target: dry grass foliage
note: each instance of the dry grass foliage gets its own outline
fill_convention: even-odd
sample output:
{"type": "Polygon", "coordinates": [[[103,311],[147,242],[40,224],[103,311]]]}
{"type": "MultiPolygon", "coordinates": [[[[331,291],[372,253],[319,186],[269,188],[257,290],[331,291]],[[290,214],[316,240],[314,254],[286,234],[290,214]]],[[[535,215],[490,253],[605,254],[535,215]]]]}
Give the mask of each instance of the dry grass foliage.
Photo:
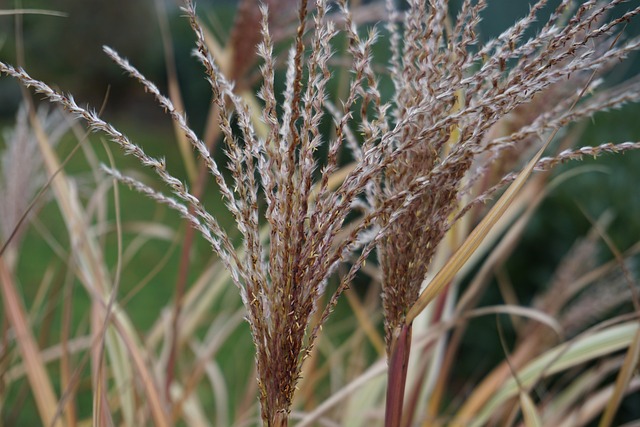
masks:
{"type": "MultiPolygon", "coordinates": [[[[227,277],[238,287],[254,342],[260,414],[263,426],[288,426],[296,396],[306,403],[293,413],[302,425],[361,425],[370,415],[378,420],[384,382],[371,382],[385,370],[381,363],[363,369],[323,403],[308,407],[324,349],[315,350],[322,327],[338,301],[375,248],[378,263],[363,272],[380,278],[389,381],[385,426],[514,424],[583,425],[591,418],[574,412],[584,395],[607,426],[623,395],[640,386],[630,367],[637,364],[640,342],[636,315],[613,319],[584,335],[584,325],[636,295],[636,285],[624,266],[614,282],[620,292],[603,300],[601,284],[582,294],[584,288],[603,278],[637,251],[634,247],[607,266],[585,268],[584,259],[593,260],[594,235],[573,250],[534,310],[509,303],[496,309],[473,309],[493,267],[501,263],[522,233],[522,226],[544,194],[544,173],[525,183],[533,169],[548,170],[563,161],[640,148],[640,142],[606,143],[596,147],[571,148],[541,159],[542,151],[561,127],[640,98],[640,80],[635,77],[604,90],[602,77],[620,60],[640,49],[640,38],[624,38],[623,26],[640,12],[636,3],[619,13],[623,0],[561,1],[544,23],[533,25],[549,6],[545,0],[536,1],[529,13],[488,43],[478,43],[477,30],[486,1],[465,0],[453,17],[447,0],[409,0],[407,10],[398,10],[392,0],[386,2],[385,32],[373,26],[363,34],[347,2],[271,0],[259,8],[254,1],[242,1],[225,56],[198,19],[191,0],[183,8],[196,37],[196,53],[212,92],[212,119],[216,126],[206,142],[191,129],[174,96],[167,97],[135,67],[108,47],[104,52],[149,92],[169,115],[214,182],[243,240],[238,247],[201,200],[202,182],[193,181],[195,190],[168,172],[165,160],[154,158],[99,115],[18,68],[0,62],[0,73],[14,77],[102,134],[157,175],[171,193],[170,197],[108,165],[101,168],[111,177],[177,212],[208,241],[223,267],[213,265],[186,294],[177,290],[171,334],[161,325],[151,330],[144,346],[116,298],[119,277],[106,273],[100,247],[88,231],[87,215],[69,178],[61,175],[51,184],[70,232],[77,273],[93,301],[90,338],[94,425],[112,425],[115,410],[122,425],[173,425],[179,418],[192,425],[209,425],[194,390],[204,373],[215,379],[211,361],[219,345],[201,341],[193,376],[174,376],[174,364],[227,277]],[[521,339],[507,358],[464,399],[443,411],[441,401],[467,319],[495,311],[512,315],[521,339]],[[544,378],[599,357],[609,357],[603,372],[583,371],[593,390],[581,395],[569,386],[554,392],[558,399],[531,399],[532,387],[544,378]],[[459,298],[457,278],[468,259],[490,253],[469,289],[459,298]],[[374,44],[384,34],[392,52],[387,75],[373,57],[374,44]],[[339,33],[346,37],[347,74],[332,66],[339,33]],[[228,174],[214,159],[209,147],[219,134],[224,143],[228,174]],[[277,40],[293,39],[285,58],[275,58],[272,24],[279,25],[277,40]],[[258,101],[245,92],[257,79],[252,73],[254,45],[260,62],[258,101]],[[339,77],[345,82],[338,103],[328,88],[339,77]],[[368,383],[372,397],[359,402],[352,391],[368,383]],[[612,372],[620,373],[609,389],[599,391],[600,380],[612,372]],[[489,214],[482,205],[512,183],[489,214]],[[286,67],[282,97],[275,88],[280,65],[286,67]],[[382,96],[381,80],[391,80],[394,94],[388,99],[382,96]],[[430,356],[418,361],[408,358],[411,346],[430,356]],[[344,266],[337,288],[326,284],[344,266]],[[572,339],[550,339],[549,328],[572,339]],[[504,229],[508,231],[493,250],[488,248],[504,229]],[[346,167],[340,159],[346,152],[354,161],[346,167]],[[273,18],[280,7],[295,13],[273,18]],[[325,414],[341,402],[341,409],[330,417],[325,414]],[[164,342],[161,354],[154,354],[159,341],[164,342]],[[331,121],[331,133],[322,133],[331,121]]],[[[2,260],[3,303],[20,305],[6,314],[45,425],[78,425],[71,404],[76,384],[70,367],[63,364],[65,391],[55,398],[41,360],[28,330],[27,314],[17,298],[5,247],[2,260]]],[[[30,196],[32,184],[21,179],[38,165],[15,150],[30,150],[31,144],[9,143],[3,166],[1,219],[3,241],[7,241],[30,196]]],[[[349,294],[361,330],[375,346],[377,334],[368,317],[377,311],[375,298],[362,305],[349,294]]],[[[47,125],[51,116],[33,117],[30,124],[44,123],[37,138],[53,141],[61,128],[47,125]]],[[[27,117],[20,113],[16,130],[6,141],[27,139],[27,117]]],[[[50,176],[60,168],[52,151],[43,151],[50,176]]],[[[217,425],[232,424],[224,409],[217,408],[217,425]]],[[[61,359],[67,361],[70,342],[63,338],[61,359]]]]}

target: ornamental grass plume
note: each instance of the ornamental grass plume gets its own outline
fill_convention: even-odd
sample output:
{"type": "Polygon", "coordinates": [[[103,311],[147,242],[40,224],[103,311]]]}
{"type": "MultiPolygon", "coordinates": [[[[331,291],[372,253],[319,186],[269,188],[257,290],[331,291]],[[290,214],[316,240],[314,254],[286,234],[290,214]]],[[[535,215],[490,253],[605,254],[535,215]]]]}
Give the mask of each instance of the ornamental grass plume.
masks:
{"type": "MultiPolygon", "coordinates": [[[[240,290],[255,344],[262,417],[266,426],[286,426],[293,395],[303,361],[308,354],[321,325],[316,323],[308,333],[310,322],[329,277],[341,260],[361,244],[361,234],[371,224],[369,220],[343,234],[345,220],[366,185],[384,166],[379,161],[383,147],[372,149],[335,191],[330,185],[330,177],[338,167],[338,153],[344,141],[344,128],[352,116],[351,109],[359,97],[360,81],[352,81],[350,104],[336,125],[336,136],[328,141],[319,131],[319,124],[325,116],[326,88],[331,76],[328,63],[332,53],[331,40],[337,34],[333,22],[325,19],[327,8],[324,1],[317,2],[312,26],[312,47],[309,58],[305,57],[305,38],[308,10],[306,1],[299,4],[299,23],[293,47],[289,51],[286,88],[283,102],[278,106],[274,85],[275,68],[266,7],[262,9],[262,42],[257,50],[264,61],[261,71],[264,82],[259,96],[264,100],[263,119],[269,129],[266,138],[256,136],[249,109],[234,92],[233,86],[219,70],[208,48],[192,3],[187,1],[184,9],[196,34],[196,55],[204,66],[220,116],[220,124],[233,183],[229,185],[218,166],[202,142],[188,126],[185,118],[157,88],[123,58],[108,47],[104,51],[152,94],[182,130],[213,176],[243,238],[243,251],[236,250],[226,232],[196,197],[190,194],[183,183],[168,172],[164,160],[153,158],[112,125],[103,120],[94,112],[79,106],[72,97],[58,92],[19,69],[0,63],[0,71],[12,76],[84,120],[92,130],[104,133],[124,151],[154,171],[179,200],[168,197],[105,166],[108,173],[144,194],[176,210],[199,230],[228,269],[232,279],[240,290]],[[316,150],[323,143],[328,144],[328,155],[317,181],[316,150]],[[268,246],[260,238],[261,216],[270,227],[268,246]]],[[[323,322],[348,282],[346,278],[324,311],[323,322]]],[[[362,255],[353,270],[365,260],[362,255]]]]}
{"type": "MultiPolygon", "coordinates": [[[[493,40],[477,47],[476,31],[485,2],[465,1],[452,28],[448,27],[447,0],[427,4],[410,0],[402,31],[391,25],[392,50],[391,75],[395,88],[393,107],[390,112],[400,127],[390,145],[407,147],[378,179],[378,185],[371,187],[374,206],[405,190],[421,196],[412,201],[414,208],[407,210],[389,225],[390,231],[380,241],[378,248],[383,275],[385,317],[388,341],[404,319],[407,308],[414,304],[430,263],[439,243],[455,221],[473,205],[495,191],[497,187],[484,188],[466,204],[460,204],[475,183],[486,174],[487,168],[506,151],[515,149],[527,138],[543,136],[547,132],[611,107],[638,100],[640,93],[640,83],[637,78],[587,99],[582,99],[585,92],[595,91],[602,81],[585,77],[609,68],[612,63],[640,47],[638,38],[615,43],[616,33],[630,18],[640,13],[640,6],[618,18],[606,20],[605,15],[622,1],[589,1],[580,5],[568,0],[561,3],[534,37],[525,40],[524,33],[536,20],[537,15],[547,4],[541,0],[531,7],[529,14],[493,40]],[[526,115],[524,124],[513,120],[517,127],[504,136],[490,137],[503,118],[526,115]],[[567,83],[575,89],[563,99],[540,102],[541,97],[549,97],[549,89],[567,83]],[[419,110],[419,121],[408,121],[403,119],[419,110]]],[[[553,166],[564,159],[578,157],[587,151],[596,155],[608,148],[613,151],[639,148],[636,142],[575,150],[567,150],[556,157],[543,159],[538,168],[553,166]]],[[[502,173],[500,185],[513,178],[502,173]]],[[[393,15],[399,14],[389,2],[393,15]]]]}
{"type": "MultiPolygon", "coordinates": [[[[455,18],[450,17],[448,0],[409,1],[407,11],[396,10],[393,0],[388,0],[388,34],[391,50],[390,75],[394,91],[390,100],[382,97],[371,49],[381,34],[374,28],[361,36],[345,0],[340,0],[334,13],[327,0],[299,1],[297,8],[298,25],[287,57],[284,95],[276,94],[276,61],[269,25],[271,11],[261,6],[260,79],[261,125],[220,68],[208,46],[192,2],[187,0],[184,9],[196,37],[195,55],[203,65],[217,111],[230,178],[226,176],[184,116],[158,88],[113,49],[105,48],[106,54],[150,92],[180,128],[212,176],[243,240],[241,249],[235,247],[227,232],[180,180],[168,172],[165,160],[151,157],[125,135],[90,110],[21,70],[0,62],[0,72],[12,76],[85,121],[92,130],[102,132],[129,154],[154,171],[174,195],[169,197],[106,166],[105,172],[145,195],[180,212],[204,237],[228,270],[242,297],[255,346],[262,421],[266,426],[286,427],[302,366],[333,307],[367,257],[375,248],[383,277],[383,302],[388,356],[393,356],[400,337],[406,346],[400,357],[404,367],[389,366],[392,375],[406,368],[412,321],[406,314],[413,310],[439,244],[459,219],[515,177],[502,172],[500,178],[486,183],[482,179],[507,150],[518,150],[518,145],[601,110],[640,99],[640,82],[636,79],[598,93],[601,79],[591,77],[607,70],[617,61],[640,48],[640,38],[618,39],[620,27],[640,12],[640,5],[618,17],[607,16],[623,0],[577,2],[563,0],[533,38],[524,36],[548,1],[538,0],[527,15],[494,39],[479,45],[476,32],[486,1],[465,0],[455,18]],[[352,72],[345,97],[338,103],[330,102],[331,62],[339,23],[344,26],[352,72]],[[324,306],[320,305],[327,283],[339,264],[348,260],[352,265],[324,306]],[[565,99],[552,104],[540,97],[569,79],[573,84],[565,99]],[[340,183],[333,182],[346,146],[355,163],[340,183]],[[507,133],[496,132],[496,126],[525,110],[532,114],[507,133]],[[332,135],[322,134],[322,124],[333,119],[332,135]],[[261,236],[261,227],[268,227],[267,238],[261,236]],[[353,212],[365,212],[352,222],[353,212]]],[[[540,162],[541,169],[571,158],[640,148],[636,142],[566,151],[540,162]]],[[[391,376],[387,426],[400,426],[404,380],[391,376]]]]}
{"type": "MultiPolygon", "coordinates": [[[[26,211],[30,201],[44,181],[44,176],[42,172],[42,159],[38,152],[35,131],[29,127],[27,108],[23,106],[18,110],[15,128],[3,132],[4,140],[7,144],[0,154],[0,198],[3,202],[0,206],[0,236],[3,242],[9,242],[15,250],[19,245],[23,228],[17,227],[21,220],[21,215],[26,211]],[[10,239],[12,232],[16,234],[10,239]]],[[[37,113],[40,120],[43,124],[44,132],[50,135],[50,144],[56,144],[64,133],[68,130],[69,124],[58,111],[50,111],[42,106],[37,113]]]]}
{"type": "MultiPolygon", "coordinates": [[[[528,14],[493,40],[478,46],[476,32],[486,1],[464,1],[455,19],[450,18],[447,0],[422,1],[408,0],[408,9],[401,14],[389,0],[390,19],[388,27],[392,53],[390,75],[395,89],[388,116],[393,118],[392,126],[378,114],[373,122],[363,119],[364,139],[361,153],[379,139],[400,153],[367,190],[374,210],[403,192],[411,193],[410,208],[376,217],[378,226],[387,231],[378,239],[377,252],[382,274],[383,302],[388,357],[390,361],[386,425],[400,425],[404,385],[410,345],[412,320],[406,318],[409,309],[415,305],[436,251],[446,234],[469,209],[512,178],[508,173],[532,144],[538,149],[550,131],[608,108],[639,100],[640,85],[637,77],[585,99],[584,94],[594,92],[603,81],[599,78],[618,60],[639,47],[639,38],[618,42],[619,32],[628,20],[640,13],[637,6],[618,18],[610,18],[609,13],[622,1],[561,2],[534,37],[527,39],[524,35],[547,5],[545,0],[534,3],[528,14]],[[407,120],[408,115],[417,115],[417,119],[407,120]]],[[[566,151],[540,163],[546,167],[587,151],[595,154],[606,149],[619,150],[638,149],[637,142],[566,151]]],[[[379,106],[381,101],[376,90],[370,92],[371,103],[379,106]]],[[[358,38],[353,27],[349,33],[353,41],[358,38]]],[[[369,74],[369,82],[375,83],[375,76],[369,74]]]]}

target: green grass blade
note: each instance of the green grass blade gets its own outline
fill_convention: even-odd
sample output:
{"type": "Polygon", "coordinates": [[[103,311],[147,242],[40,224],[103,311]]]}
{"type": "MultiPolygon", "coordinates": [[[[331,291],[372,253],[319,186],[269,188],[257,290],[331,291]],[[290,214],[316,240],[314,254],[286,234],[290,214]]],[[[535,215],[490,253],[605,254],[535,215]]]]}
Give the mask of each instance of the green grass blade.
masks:
{"type": "MultiPolygon", "coordinates": [[[[529,389],[540,379],[579,365],[586,362],[614,353],[631,345],[640,327],[637,322],[629,322],[619,325],[613,326],[590,335],[581,337],[572,342],[562,344],[546,352],[531,362],[518,372],[517,376],[522,387],[529,389]]],[[[510,378],[480,411],[477,415],[465,414],[462,410],[451,425],[464,425],[472,420],[471,426],[479,427],[483,425],[502,403],[519,394],[520,390],[515,379],[510,378]]]]}

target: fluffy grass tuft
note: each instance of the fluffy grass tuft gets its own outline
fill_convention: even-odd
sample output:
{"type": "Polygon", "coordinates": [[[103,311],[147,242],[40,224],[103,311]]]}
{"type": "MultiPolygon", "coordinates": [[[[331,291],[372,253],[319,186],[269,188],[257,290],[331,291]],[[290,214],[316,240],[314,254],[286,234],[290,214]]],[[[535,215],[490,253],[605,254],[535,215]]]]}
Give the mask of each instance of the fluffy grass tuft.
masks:
{"type": "MultiPolygon", "coordinates": [[[[157,100],[188,143],[215,184],[240,236],[240,245],[200,199],[202,185],[193,190],[168,171],[166,160],[152,157],[109,122],[21,69],[1,62],[0,70],[85,122],[91,130],[105,135],[123,152],[157,175],[171,197],[109,165],[101,167],[107,176],[176,211],[205,238],[224,267],[220,283],[228,276],[240,292],[255,349],[257,386],[262,424],[273,427],[288,426],[305,367],[318,360],[314,353],[322,329],[338,301],[375,250],[380,281],[389,379],[385,426],[407,426],[436,419],[457,344],[444,338],[444,332],[480,313],[454,309],[458,296],[458,274],[469,258],[484,251],[482,243],[509,225],[509,216],[526,204],[527,178],[534,169],[547,170],[565,161],[639,149],[640,142],[607,143],[594,147],[568,148],[548,157],[540,157],[561,127],[640,99],[640,81],[637,76],[607,89],[602,80],[617,62],[640,49],[640,38],[621,36],[626,23],[640,14],[637,4],[614,16],[623,1],[562,1],[543,23],[533,26],[549,4],[538,0],[526,15],[494,39],[481,44],[476,33],[487,1],[466,0],[452,17],[447,0],[410,0],[406,11],[387,0],[386,31],[375,27],[363,34],[346,0],[297,2],[297,20],[285,58],[276,58],[271,25],[289,21],[287,16],[275,19],[276,7],[293,3],[273,0],[260,7],[243,1],[230,43],[235,49],[231,64],[222,64],[190,0],[182,8],[195,35],[195,53],[211,89],[214,117],[226,157],[226,171],[216,162],[208,144],[196,134],[179,108],[125,58],[106,46],[105,53],[157,100]],[[339,102],[332,101],[332,85],[342,74],[331,64],[337,55],[346,55],[349,69],[339,102]],[[390,41],[389,75],[380,72],[373,48],[383,36],[390,41]],[[255,47],[260,62],[258,100],[247,98],[255,47]],[[411,348],[434,354],[432,368],[409,358],[411,348]],[[490,212],[481,206],[512,183],[490,212]],[[284,94],[275,92],[282,62],[284,66],[284,94]],[[392,96],[383,97],[382,80],[391,80],[392,96]],[[344,52],[337,47],[338,35],[347,39],[344,52]],[[347,168],[340,159],[347,154],[354,160],[347,168]],[[327,286],[340,269],[337,288],[327,286]],[[417,379],[408,388],[407,377],[417,379]]],[[[530,398],[531,389],[538,380],[597,357],[629,349],[607,407],[599,406],[607,426],[624,391],[638,386],[628,367],[637,361],[638,336],[636,319],[584,336],[585,312],[599,296],[598,286],[569,305],[574,291],[558,302],[544,296],[538,314],[511,305],[495,311],[533,318],[524,328],[530,336],[456,410],[453,425],[495,423],[510,425],[522,410],[524,425],[562,418],[545,403],[530,398]],[[575,341],[549,342],[542,331],[549,325],[568,331],[575,341]]],[[[169,374],[154,374],[148,365],[149,350],[143,349],[115,298],[118,280],[106,274],[84,223],[78,237],[89,239],[75,256],[92,302],[92,371],[95,424],[112,424],[107,370],[113,369],[117,386],[126,389],[118,403],[125,425],[135,425],[147,410],[156,425],[170,425],[183,415],[196,426],[199,414],[191,394],[199,378],[192,375],[185,383],[174,377],[175,356],[189,335],[181,306],[197,303],[178,291],[166,358],[169,374]],[[145,396],[149,405],[141,404],[135,393],[145,396]],[[133,371],[141,378],[142,386],[131,379],[133,371]]],[[[84,220],[69,184],[59,184],[56,193],[71,230],[84,220]]],[[[51,392],[40,405],[43,422],[70,421],[72,412],[51,408],[51,392]]],[[[3,272],[3,303],[14,304],[14,286],[3,272]]],[[[2,215],[3,236],[7,240],[16,214],[2,215]]],[[[19,310],[8,319],[16,331],[28,321],[19,310]]],[[[31,338],[22,339],[23,357],[37,350],[31,338]]],[[[5,165],[6,183],[26,185],[5,165]]],[[[205,371],[216,385],[216,370],[204,362],[198,375],[205,371]]],[[[614,298],[600,306],[617,307],[622,299],[614,298]]],[[[41,362],[35,361],[32,370],[43,377],[41,362]]],[[[579,275],[569,265],[562,274],[579,275]]],[[[469,294],[461,299],[465,304],[477,296],[469,294]]],[[[631,285],[625,295],[634,296],[637,290],[631,285]]],[[[18,213],[27,208],[15,202],[18,213]]]]}

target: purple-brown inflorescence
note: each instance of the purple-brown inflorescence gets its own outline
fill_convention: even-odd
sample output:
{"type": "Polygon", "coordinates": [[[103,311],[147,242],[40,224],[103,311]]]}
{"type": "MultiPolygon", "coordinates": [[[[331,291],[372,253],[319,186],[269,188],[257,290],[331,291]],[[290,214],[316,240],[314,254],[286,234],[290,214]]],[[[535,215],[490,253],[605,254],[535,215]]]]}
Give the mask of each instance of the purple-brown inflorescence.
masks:
{"type": "MultiPolygon", "coordinates": [[[[548,1],[538,0],[527,15],[495,39],[478,46],[475,32],[486,1],[465,0],[455,19],[450,19],[448,0],[409,0],[409,10],[401,12],[388,0],[393,97],[383,100],[371,52],[379,33],[372,29],[365,37],[359,33],[345,0],[337,1],[352,71],[345,95],[338,104],[329,101],[330,66],[337,19],[325,0],[298,2],[298,26],[288,55],[284,95],[276,95],[276,62],[266,6],[261,9],[259,56],[261,60],[261,120],[266,132],[259,132],[256,117],[218,66],[209,48],[191,1],[187,0],[184,8],[196,36],[196,56],[202,62],[218,113],[231,179],[227,178],[202,142],[170,100],[129,63],[107,47],[105,52],[153,95],[180,128],[210,172],[242,238],[242,248],[236,248],[222,226],[181,181],[168,173],[164,160],[152,158],[109,123],[21,70],[0,62],[0,72],[11,75],[81,118],[157,174],[178,200],[166,196],[114,170],[104,168],[111,176],[177,211],[199,230],[225,265],[242,296],[255,345],[262,418],[266,426],[286,426],[302,365],[333,306],[371,251],[376,248],[383,275],[383,299],[388,354],[392,353],[395,336],[410,344],[411,326],[404,329],[405,315],[415,302],[437,247],[455,221],[472,206],[491,196],[498,186],[486,188],[476,186],[495,160],[540,134],[614,106],[640,99],[640,81],[630,80],[619,87],[593,95],[571,108],[584,91],[595,91],[600,80],[583,77],[608,69],[615,61],[640,48],[640,38],[619,41],[615,32],[640,11],[638,5],[616,19],[605,16],[623,0],[574,2],[563,0],[533,38],[523,39],[548,1]],[[356,253],[357,257],[324,308],[318,306],[328,280],[340,262],[356,253]],[[573,77],[587,88],[573,87],[564,100],[548,106],[547,90],[573,77]],[[349,147],[355,163],[338,185],[332,182],[343,146],[349,147]],[[526,119],[513,121],[508,134],[495,132],[498,123],[526,111],[526,119]],[[347,224],[347,217],[356,209],[366,212],[358,220],[347,224]],[[328,119],[334,119],[331,136],[321,132],[328,119]],[[311,318],[317,310],[323,310],[316,323],[311,318]],[[324,144],[327,157],[317,155],[324,144]]],[[[542,168],[586,154],[637,149],[637,142],[566,151],[539,163],[542,168]]],[[[252,61],[238,56],[237,73],[252,61]]],[[[408,352],[400,355],[398,364],[406,369],[408,352]]],[[[512,178],[508,175],[501,177],[500,186],[512,178]]],[[[403,409],[396,406],[395,416],[400,417],[403,409]]]]}
{"type": "MultiPolygon", "coordinates": [[[[640,12],[637,6],[620,17],[607,19],[607,14],[622,1],[589,1],[582,4],[566,0],[558,6],[533,38],[524,39],[524,32],[533,25],[540,11],[549,6],[546,1],[538,1],[530,9],[530,13],[493,40],[478,46],[476,30],[487,1],[465,1],[452,24],[448,12],[448,2],[444,0],[428,2],[411,0],[400,27],[391,18],[389,26],[392,47],[391,74],[395,89],[391,115],[395,120],[392,147],[405,147],[395,161],[386,168],[376,185],[370,187],[375,206],[408,189],[416,196],[411,209],[407,209],[389,225],[389,216],[380,216],[381,226],[390,228],[378,245],[378,254],[383,275],[383,296],[388,347],[404,320],[404,315],[416,300],[436,248],[453,223],[469,207],[460,205],[464,196],[472,199],[470,206],[494,192],[499,187],[474,186],[497,159],[505,160],[504,153],[511,150],[522,153],[522,146],[552,130],[616,105],[638,100],[640,88],[637,78],[583,100],[572,108],[585,92],[595,90],[602,80],[589,78],[592,73],[601,74],[611,67],[612,62],[640,48],[640,38],[620,41],[617,34],[628,20],[640,12]],[[495,132],[496,125],[504,123],[509,118],[512,129],[495,132]],[[573,89],[558,100],[558,84],[573,89]],[[407,115],[417,113],[417,120],[406,121],[407,115]],[[427,185],[417,185],[418,178],[427,185]]],[[[596,153],[638,148],[634,143],[564,151],[557,157],[543,159],[539,167],[546,168],[568,158],[578,158],[586,152],[596,153]]],[[[500,169],[501,187],[513,177],[505,175],[509,170],[500,169]]],[[[391,0],[387,2],[392,16],[400,16],[391,0]]]]}

